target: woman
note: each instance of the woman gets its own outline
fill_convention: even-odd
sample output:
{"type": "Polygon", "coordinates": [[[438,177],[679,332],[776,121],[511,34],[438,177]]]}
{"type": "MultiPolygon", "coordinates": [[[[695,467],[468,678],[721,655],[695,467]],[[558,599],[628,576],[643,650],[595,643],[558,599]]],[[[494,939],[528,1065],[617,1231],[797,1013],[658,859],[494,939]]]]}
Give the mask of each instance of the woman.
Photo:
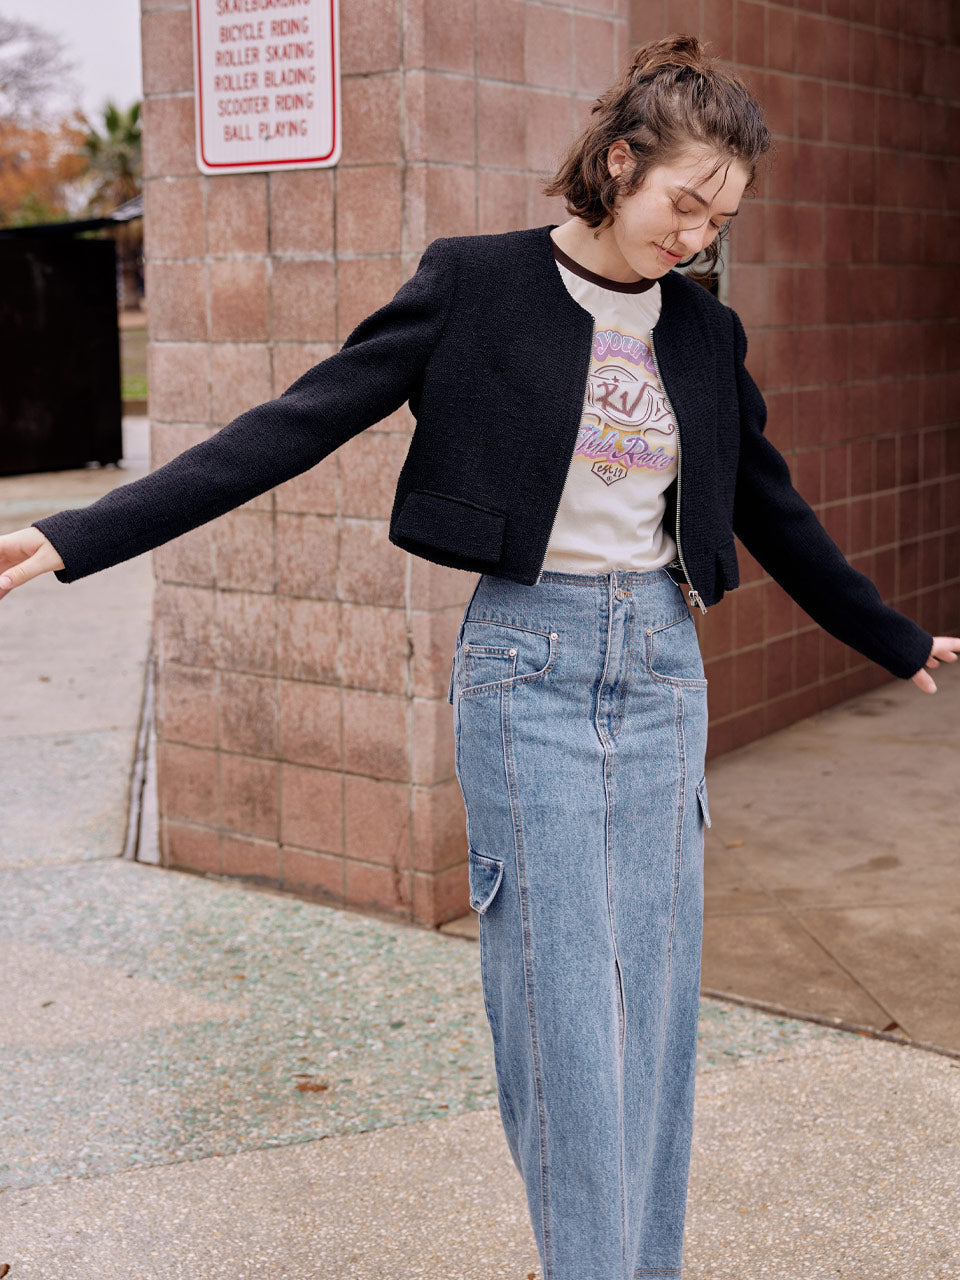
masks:
{"type": "Polygon", "coordinates": [[[689,604],[705,610],[738,584],[734,531],[776,580],[827,629],[893,673],[934,691],[925,667],[956,659],[960,639],[931,636],[881,601],[872,583],[851,568],[790,484],[785,462],[763,436],[764,404],[744,365],[746,338],[735,314],[672,267],[699,256],[715,262],[719,235],[736,215],[770,142],[759,108],[741,83],[708,60],[693,37],[671,37],[638,49],[622,79],[604,94],[548,192],[565,197],[571,218],[559,227],[434,241],[397,297],[353,331],[341,351],[307,372],[275,401],[256,407],[158,471],[82,510],[64,511],[0,540],[0,594],[49,569],[68,582],[158,545],[302,471],[409,399],[418,423],[398,484],[389,536],[415,555],[482,573],[463,620],[452,674],[457,768],[468,814],[470,896],[479,916],[483,990],[495,1051],[500,1111],[511,1152],[525,1184],[545,1280],[616,1280],[679,1276],[692,1116],[701,933],[706,686],[689,604]]]}

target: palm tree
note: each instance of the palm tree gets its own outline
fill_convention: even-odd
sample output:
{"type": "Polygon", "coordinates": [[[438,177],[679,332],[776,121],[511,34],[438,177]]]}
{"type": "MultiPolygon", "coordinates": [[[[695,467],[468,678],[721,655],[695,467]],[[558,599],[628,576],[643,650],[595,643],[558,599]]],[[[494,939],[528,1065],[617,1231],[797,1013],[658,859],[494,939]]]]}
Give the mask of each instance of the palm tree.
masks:
{"type": "MultiPolygon", "coordinates": [[[[141,190],[141,103],[135,102],[125,111],[109,100],[103,110],[102,127],[89,126],[83,145],[83,151],[88,160],[89,172],[96,184],[87,206],[91,214],[104,214],[138,195],[141,190]]],[[[142,249],[142,221],[119,224],[115,234],[122,273],[124,307],[133,308],[139,304],[138,262],[142,249]]]]}
{"type": "Polygon", "coordinates": [[[125,111],[109,100],[103,110],[103,125],[102,130],[91,125],[83,144],[91,173],[98,181],[89,203],[91,213],[104,213],[139,194],[141,187],[141,142],[140,103],[136,102],[125,111]]]}

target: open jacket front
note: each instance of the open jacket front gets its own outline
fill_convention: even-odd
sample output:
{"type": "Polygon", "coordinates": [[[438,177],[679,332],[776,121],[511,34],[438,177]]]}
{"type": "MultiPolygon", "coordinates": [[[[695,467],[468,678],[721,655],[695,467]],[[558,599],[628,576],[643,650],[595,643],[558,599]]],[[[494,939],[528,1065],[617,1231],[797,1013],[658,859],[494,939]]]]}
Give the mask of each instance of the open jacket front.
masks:
{"type": "MultiPolygon", "coordinates": [[[[549,225],[525,231],[434,240],[414,273],[388,304],[360,323],[336,354],[310,369],[277,398],[254,408],[145,478],[114,490],[85,509],[64,511],[36,522],[65,562],[57,576],[66,583],[158,546],[316,465],[342,443],[409,401],[417,424],[398,483],[389,536],[399,547],[438,563],[534,585],[540,573],[581,421],[593,336],[593,319],[568,293],[554,260],[549,225]]],[[[661,279],[662,312],[653,332],[654,358],[679,427],[679,479],[669,490],[668,513],[693,597],[709,607],[739,583],[734,534],[807,613],[834,635],[899,677],[907,677],[924,666],[933,638],[905,616],[883,604],[872,582],[852,568],[791,483],[785,461],[763,435],[766,413],[762,397],[744,365],[746,339],[738,316],[697,284],[672,271],[661,279]]]]}

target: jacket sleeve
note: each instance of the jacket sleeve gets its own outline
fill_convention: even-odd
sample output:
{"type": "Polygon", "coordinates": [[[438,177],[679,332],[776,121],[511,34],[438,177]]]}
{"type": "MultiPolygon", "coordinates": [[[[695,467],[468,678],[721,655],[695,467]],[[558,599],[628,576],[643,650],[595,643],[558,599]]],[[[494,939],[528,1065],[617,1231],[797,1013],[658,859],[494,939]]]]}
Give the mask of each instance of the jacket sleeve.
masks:
{"type": "Polygon", "coordinates": [[[404,284],[390,302],[356,326],[339,351],[310,369],[275,399],[246,411],[213,435],[141,479],[119,487],[88,506],[59,512],[34,522],[56,549],[66,567],[55,574],[62,582],[70,582],[145,552],[221,515],[315,465],[349,439],[394,411],[409,398],[444,325],[455,289],[455,258],[448,240],[434,240],[425,252],[413,277],[404,284]]]}
{"type": "Polygon", "coordinates": [[[906,616],[884,604],[873,582],[850,565],[809,506],[792,485],[786,460],[765,437],[766,409],[762,395],[745,366],[746,338],[740,319],[732,312],[741,429],[740,450],[734,504],[734,531],[758,562],[816,622],[837,638],[900,678],[908,678],[925,666],[934,638],[906,616]]]}

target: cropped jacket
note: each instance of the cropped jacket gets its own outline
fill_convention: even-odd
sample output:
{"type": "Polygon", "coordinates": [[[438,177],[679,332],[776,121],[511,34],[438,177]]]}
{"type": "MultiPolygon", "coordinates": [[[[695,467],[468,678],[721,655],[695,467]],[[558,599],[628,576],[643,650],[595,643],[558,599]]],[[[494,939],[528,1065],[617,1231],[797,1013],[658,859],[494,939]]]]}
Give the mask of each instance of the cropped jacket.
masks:
{"type": "MultiPolygon", "coordinates": [[[[416,425],[398,481],[389,534],[395,544],[434,562],[532,585],[537,582],[577,438],[591,355],[594,318],[569,295],[555,262],[549,225],[525,231],[435,239],[393,299],[358,325],[338,352],[314,366],[276,398],[253,408],[149,475],[114,490],[86,508],[63,511],[35,522],[65,562],[57,576],[66,583],[158,546],[314,466],[344,442],[409,401],[416,425]]],[[[744,364],[747,340],[737,315],[700,286],[673,270],[661,279],[662,312],[652,332],[654,360],[679,428],[679,470],[668,494],[667,514],[680,551],[675,574],[686,582],[692,603],[706,609],[739,584],[735,534],[771,576],[827,631],[899,677],[910,676],[925,664],[933,638],[907,617],[883,603],[872,581],[852,568],[791,482],[787,464],[765,435],[764,400],[744,364]]]]}

